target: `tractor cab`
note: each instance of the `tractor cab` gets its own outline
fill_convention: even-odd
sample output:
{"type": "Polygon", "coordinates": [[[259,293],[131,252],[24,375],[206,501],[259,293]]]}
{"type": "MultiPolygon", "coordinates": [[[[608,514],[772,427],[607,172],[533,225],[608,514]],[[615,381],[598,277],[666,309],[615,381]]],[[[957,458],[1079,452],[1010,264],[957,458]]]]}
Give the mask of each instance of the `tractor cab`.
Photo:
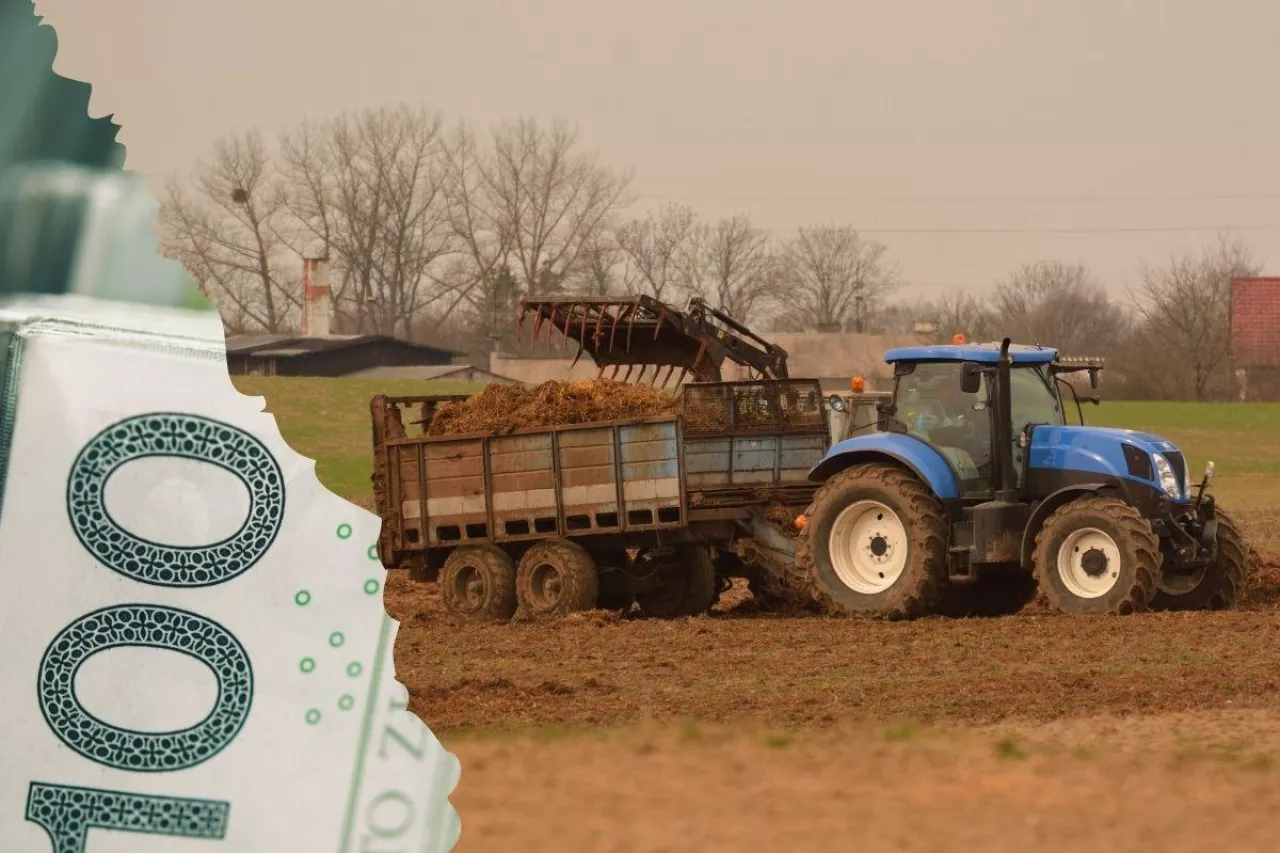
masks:
{"type": "MultiPolygon", "coordinates": [[[[997,479],[995,442],[1002,431],[996,417],[995,370],[1000,354],[1000,344],[980,345],[954,344],[950,345],[902,348],[888,351],[884,359],[894,366],[894,390],[891,402],[881,410],[881,430],[912,435],[937,450],[953,471],[963,501],[979,501],[993,497],[997,479]]],[[[1057,356],[1056,350],[1039,347],[1011,347],[1009,378],[1011,428],[1001,441],[1010,442],[1014,477],[1019,484],[1025,480],[1026,431],[1035,425],[1066,425],[1065,409],[1053,369],[1057,356]]]]}

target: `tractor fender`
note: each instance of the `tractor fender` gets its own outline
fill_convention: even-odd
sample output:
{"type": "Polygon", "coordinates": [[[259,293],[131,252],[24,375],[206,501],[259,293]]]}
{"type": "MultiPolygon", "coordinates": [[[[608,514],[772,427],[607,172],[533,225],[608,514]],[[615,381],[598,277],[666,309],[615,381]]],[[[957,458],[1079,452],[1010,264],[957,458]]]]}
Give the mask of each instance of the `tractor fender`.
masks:
{"type": "Polygon", "coordinates": [[[1023,533],[1021,548],[1022,566],[1027,567],[1031,566],[1035,544],[1035,540],[1041,526],[1048,516],[1064,504],[1080,495],[1088,493],[1095,494],[1116,489],[1116,483],[1099,481],[1073,484],[1062,488],[1050,494],[1037,505],[1029,517],[1023,533]]]}
{"type": "Polygon", "coordinates": [[[875,461],[896,463],[910,469],[941,500],[957,499],[960,495],[959,480],[944,456],[924,441],[909,435],[881,432],[851,438],[833,445],[808,474],[808,480],[822,482],[855,464],[875,461]]]}

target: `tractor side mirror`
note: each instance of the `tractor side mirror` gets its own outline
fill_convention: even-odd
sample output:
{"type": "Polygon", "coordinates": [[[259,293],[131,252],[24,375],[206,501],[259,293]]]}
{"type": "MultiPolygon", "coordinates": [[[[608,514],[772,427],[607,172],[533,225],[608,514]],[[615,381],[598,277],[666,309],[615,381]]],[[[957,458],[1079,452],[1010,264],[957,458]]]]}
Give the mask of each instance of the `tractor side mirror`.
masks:
{"type": "Polygon", "coordinates": [[[971,362],[966,362],[962,365],[961,388],[962,392],[969,394],[974,394],[978,393],[981,387],[981,383],[982,373],[981,368],[978,364],[971,362]]]}

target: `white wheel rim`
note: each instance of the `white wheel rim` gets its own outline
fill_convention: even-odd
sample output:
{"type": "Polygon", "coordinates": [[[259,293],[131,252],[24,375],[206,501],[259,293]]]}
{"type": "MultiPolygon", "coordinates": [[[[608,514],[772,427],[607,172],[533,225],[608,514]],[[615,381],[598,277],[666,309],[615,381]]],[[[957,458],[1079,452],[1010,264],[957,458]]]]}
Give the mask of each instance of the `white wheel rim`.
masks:
{"type": "Polygon", "coordinates": [[[840,512],[833,523],[828,541],[828,548],[833,568],[842,583],[855,592],[872,595],[886,591],[899,579],[907,563],[908,539],[906,529],[896,513],[882,503],[868,500],[853,503],[840,512]]]}
{"type": "Polygon", "coordinates": [[[1095,528],[1082,528],[1073,532],[1065,538],[1058,552],[1057,563],[1058,574],[1067,590],[1077,597],[1091,599],[1105,596],[1117,584],[1121,563],[1120,551],[1115,541],[1107,534],[1095,528]]]}

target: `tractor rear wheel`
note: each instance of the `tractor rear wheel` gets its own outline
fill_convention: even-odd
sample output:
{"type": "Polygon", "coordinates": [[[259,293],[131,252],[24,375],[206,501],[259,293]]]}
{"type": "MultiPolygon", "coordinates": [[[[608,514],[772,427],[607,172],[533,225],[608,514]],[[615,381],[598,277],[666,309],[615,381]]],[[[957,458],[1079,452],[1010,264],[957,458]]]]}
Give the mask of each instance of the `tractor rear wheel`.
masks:
{"type": "Polygon", "coordinates": [[[1052,513],[1037,534],[1034,561],[1037,580],[1052,606],[1064,612],[1075,614],[1128,614],[1148,610],[1159,580],[1161,559],[1158,539],[1147,520],[1125,501],[1109,497],[1089,495],[1068,502],[1052,513]]]}
{"type": "Polygon", "coordinates": [[[512,558],[498,547],[491,545],[466,545],[453,549],[440,571],[439,580],[442,600],[446,610],[453,615],[478,621],[508,621],[517,610],[516,572],[512,558]]]}
{"type": "Polygon", "coordinates": [[[519,563],[516,580],[516,587],[520,605],[528,615],[536,617],[557,616],[593,609],[597,604],[599,580],[594,560],[581,546],[569,540],[550,539],[538,542],[526,551],[519,563]]]}
{"type": "Polygon", "coordinates": [[[1246,586],[1249,566],[1247,546],[1243,536],[1234,521],[1221,510],[1217,510],[1216,552],[1212,562],[1192,576],[1164,573],[1159,583],[1157,592],[1150,605],[1152,610],[1169,611],[1210,610],[1227,610],[1235,607],[1246,586]]]}
{"type": "Polygon", "coordinates": [[[929,614],[941,600],[947,580],[948,521],[941,502],[919,479],[903,469],[885,463],[856,464],[834,476],[819,489],[805,514],[806,524],[796,543],[796,568],[805,573],[818,602],[837,614],[895,619],[914,618],[929,614]]]}
{"type": "Polygon", "coordinates": [[[658,618],[674,618],[699,615],[709,611],[717,599],[718,588],[714,563],[708,548],[696,546],[688,546],[677,549],[675,557],[679,569],[669,573],[664,583],[657,589],[635,596],[643,615],[658,618]]]}

